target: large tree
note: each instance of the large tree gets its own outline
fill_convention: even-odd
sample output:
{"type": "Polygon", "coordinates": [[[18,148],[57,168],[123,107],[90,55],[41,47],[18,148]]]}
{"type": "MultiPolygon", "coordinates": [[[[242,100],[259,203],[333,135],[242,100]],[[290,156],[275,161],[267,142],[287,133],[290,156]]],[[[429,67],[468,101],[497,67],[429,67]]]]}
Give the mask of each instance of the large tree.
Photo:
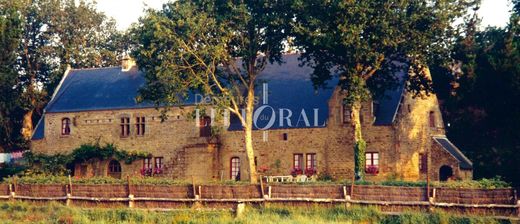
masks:
{"type": "Polygon", "coordinates": [[[25,139],[29,139],[33,130],[34,119],[37,118],[40,112],[59,81],[68,65],[74,68],[108,66],[117,64],[117,55],[120,49],[110,46],[117,46],[119,34],[116,30],[114,21],[95,9],[95,3],[71,0],[22,0],[18,1],[0,0],[0,8],[13,10],[17,12],[21,21],[22,31],[20,45],[15,49],[17,61],[16,67],[18,71],[16,90],[21,92],[20,101],[25,111],[23,122],[22,134],[25,139]]]}
{"type": "Polygon", "coordinates": [[[456,60],[455,71],[438,69],[434,77],[436,85],[436,90],[444,103],[442,107],[446,120],[451,125],[447,127],[447,135],[464,149],[467,149],[467,155],[474,161],[475,177],[479,178],[499,175],[511,182],[516,186],[520,186],[520,168],[516,165],[520,163],[520,133],[518,129],[520,125],[520,74],[520,44],[519,1],[514,1],[515,6],[509,22],[504,28],[490,27],[480,30],[477,17],[472,17],[465,22],[465,31],[457,40],[452,57],[456,60]]]}
{"type": "Polygon", "coordinates": [[[159,105],[179,105],[190,91],[196,91],[212,98],[213,108],[228,110],[239,119],[244,129],[245,148],[249,165],[250,181],[254,183],[258,182],[255,165],[252,139],[255,86],[258,80],[258,76],[269,62],[282,62],[282,54],[288,31],[288,8],[285,1],[243,1],[182,0],[166,4],[158,11],[150,10],[145,17],[140,19],[140,25],[135,29],[138,45],[134,54],[141,69],[146,72],[147,86],[140,92],[144,99],[152,100],[159,105]],[[241,116],[243,108],[245,116],[241,116]]]}
{"type": "Polygon", "coordinates": [[[21,38],[21,21],[17,12],[17,11],[11,8],[0,8],[0,48],[3,52],[0,56],[0,140],[0,149],[9,149],[20,142],[16,130],[19,130],[20,124],[21,113],[18,100],[18,96],[20,92],[15,89],[18,75],[15,68],[16,62],[16,49],[18,48],[21,38]]]}
{"type": "Polygon", "coordinates": [[[454,22],[466,13],[466,9],[475,3],[469,0],[437,0],[433,1],[419,0],[407,0],[391,1],[369,0],[333,1],[326,0],[312,1],[296,0],[293,5],[296,15],[293,22],[295,38],[295,44],[300,47],[303,53],[301,59],[314,68],[312,78],[316,85],[320,86],[335,73],[339,74],[341,87],[347,94],[345,104],[351,107],[351,113],[354,132],[356,162],[355,167],[357,177],[364,178],[364,150],[366,144],[362,136],[360,117],[361,102],[371,98],[378,98],[378,94],[394,85],[397,77],[392,77],[392,70],[401,69],[410,69],[413,75],[408,78],[407,90],[416,95],[423,94],[428,94],[432,91],[431,82],[427,74],[427,65],[433,61],[440,62],[448,58],[455,32],[454,22]]]}

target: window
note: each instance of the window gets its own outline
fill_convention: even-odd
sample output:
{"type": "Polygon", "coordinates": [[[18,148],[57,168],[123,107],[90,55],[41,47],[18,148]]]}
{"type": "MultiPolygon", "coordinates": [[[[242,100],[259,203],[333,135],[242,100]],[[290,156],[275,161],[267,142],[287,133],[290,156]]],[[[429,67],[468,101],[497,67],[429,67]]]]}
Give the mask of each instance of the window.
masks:
{"type": "Polygon", "coordinates": [[[136,117],[136,134],[139,136],[144,136],[145,132],[145,121],[146,123],[145,117],[136,117]]]}
{"type": "Polygon", "coordinates": [[[350,122],[351,116],[350,109],[347,105],[343,104],[342,109],[343,124],[344,123],[346,123],[350,122]]]}
{"type": "Polygon", "coordinates": [[[316,154],[314,153],[310,153],[306,155],[307,157],[306,165],[306,169],[314,169],[314,171],[317,167],[317,163],[316,154]]]}
{"type": "Polygon", "coordinates": [[[379,173],[379,168],[378,170],[379,164],[379,154],[376,152],[369,152],[367,153],[366,154],[366,163],[365,172],[368,174],[372,174],[374,175],[379,173]]]}
{"type": "Polygon", "coordinates": [[[432,128],[436,126],[435,115],[433,111],[430,111],[429,116],[429,126],[432,127],[432,128]]]}
{"type": "Polygon", "coordinates": [[[231,164],[230,171],[231,179],[234,180],[239,181],[240,179],[240,158],[236,157],[232,157],[234,158],[231,158],[231,164]]]}
{"type": "Polygon", "coordinates": [[[303,170],[303,154],[294,154],[293,157],[293,169],[298,170],[296,169],[300,170],[303,170]]]}
{"type": "Polygon", "coordinates": [[[108,169],[108,175],[114,178],[121,178],[121,166],[119,162],[115,160],[113,160],[109,162],[108,169]]]}
{"type": "Polygon", "coordinates": [[[156,157],[154,158],[155,162],[155,166],[154,166],[157,170],[157,168],[162,169],[163,167],[163,157],[156,157]]]}
{"type": "Polygon", "coordinates": [[[152,159],[150,158],[145,158],[143,161],[143,168],[141,170],[141,175],[146,176],[152,176],[153,172],[152,165],[152,159]]]}
{"type": "Polygon", "coordinates": [[[143,169],[151,169],[152,167],[152,163],[151,158],[145,158],[143,161],[143,169]]]}
{"type": "Polygon", "coordinates": [[[288,139],[288,133],[283,133],[282,137],[283,141],[287,141],[288,139]]]}
{"type": "Polygon", "coordinates": [[[419,169],[420,173],[427,173],[427,154],[421,153],[419,155],[419,169]]]}
{"type": "Polygon", "coordinates": [[[64,135],[70,135],[71,130],[70,127],[70,123],[71,123],[69,118],[63,118],[62,121],[62,129],[61,134],[64,135]]]}
{"type": "Polygon", "coordinates": [[[211,118],[207,116],[204,117],[200,119],[199,130],[199,137],[210,137],[211,135],[211,118]]]}
{"type": "Polygon", "coordinates": [[[128,117],[122,117],[121,120],[121,125],[120,136],[123,137],[128,137],[130,134],[130,118],[128,117]]]}

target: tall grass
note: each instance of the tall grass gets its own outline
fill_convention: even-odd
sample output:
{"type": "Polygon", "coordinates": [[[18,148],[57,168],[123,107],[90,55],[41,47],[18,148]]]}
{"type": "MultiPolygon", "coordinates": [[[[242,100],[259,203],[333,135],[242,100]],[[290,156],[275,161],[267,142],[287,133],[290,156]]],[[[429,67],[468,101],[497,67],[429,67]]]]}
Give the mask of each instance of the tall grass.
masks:
{"type": "Polygon", "coordinates": [[[371,207],[355,207],[348,209],[341,207],[326,208],[322,207],[292,207],[268,206],[259,208],[247,207],[245,213],[237,217],[229,210],[193,210],[189,209],[163,212],[123,208],[113,209],[67,207],[58,203],[50,203],[43,206],[22,202],[5,202],[0,204],[0,219],[2,223],[105,223],[109,224],[122,223],[236,223],[268,224],[273,223],[307,223],[311,224],[326,223],[408,223],[412,224],[419,223],[459,224],[466,223],[499,223],[499,221],[490,218],[468,217],[455,216],[447,213],[419,213],[413,212],[400,215],[385,215],[375,208],[371,207]]]}

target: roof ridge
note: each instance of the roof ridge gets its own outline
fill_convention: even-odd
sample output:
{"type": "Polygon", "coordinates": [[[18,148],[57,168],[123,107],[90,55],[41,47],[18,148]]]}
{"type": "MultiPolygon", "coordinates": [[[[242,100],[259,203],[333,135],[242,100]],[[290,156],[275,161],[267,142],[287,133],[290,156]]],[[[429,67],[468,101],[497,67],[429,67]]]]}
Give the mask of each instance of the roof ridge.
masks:
{"type": "Polygon", "coordinates": [[[121,66],[110,66],[108,67],[99,67],[83,68],[72,68],[71,71],[78,71],[93,70],[109,69],[117,68],[121,68],[121,66]]]}

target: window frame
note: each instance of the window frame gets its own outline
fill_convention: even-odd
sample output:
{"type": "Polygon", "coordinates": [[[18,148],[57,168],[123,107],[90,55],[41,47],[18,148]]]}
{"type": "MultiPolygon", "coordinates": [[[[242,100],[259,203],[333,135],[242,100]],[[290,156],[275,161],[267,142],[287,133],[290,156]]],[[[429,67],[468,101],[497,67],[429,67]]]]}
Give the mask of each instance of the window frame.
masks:
{"type": "Polygon", "coordinates": [[[435,112],[434,111],[430,111],[429,114],[429,127],[431,128],[435,128],[436,126],[435,112]]]}
{"type": "Polygon", "coordinates": [[[365,173],[372,175],[376,175],[379,174],[380,162],[380,157],[379,152],[366,152],[365,155],[365,173]],[[370,166],[374,166],[376,169],[376,171],[374,172],[368,172],[368,170],[370,166]],[[375,155],[377,155],[377,159],[376,157],[375,155]]]}
{"type": "Polygon", "coordinates": [[[306,154],[305,169],[312,169],[317,170],[317,154],[315,153],[308,153],[306,154]]]}
{"type": "Polygon", "coordinates": [[[298,169],[303,170],[304,168],[304,163],[305,165],[304,158],[304,154],[302,153],[294,153],[293,156],[293,169],[300,168],[298,169]]]}
{"type": "Polygon", "coordinates": [[[144,116],[137,116],[136,119],[136,125],[135,123],[136,129],[136,136],[144,136],[146,133],[146,117],[144,116]]]}
{"type": "Polygon", "coordinates": [[[241,163],[240,157],[231,157],[230,162],[230,179],[232,180],[236,180],[236,176],[240,173],[241,163]]]}
{"type": "Polygon", "coordinates": [[[347,124],[350,123],[351,119],[351,108],[345,104],[342,104],[342,122],[343,124],[347,124]]]}
{"type": "Polygon", "coordinates": [[[130,117],[128,116],[121,116],[120,119],[120,136],[121,138],[125,138],[129,137],[131,132],[130,129],[130,117]]]}
{"type": "Polygon", "coordinates": [[[61,130],[61,135],[64,136],[70,136],[71,132],[71,126],[70,128],[71,120],[71,119],[67,117],[63,118],[62,117],[61,130]]]}
{"type": "Polygon", "coordinates": [[[423,174],[427,173],[427,168],[428,162],[427,158],[428,158],[426,153],[419,153],[419,171],[422,175],[423,174]]]}

